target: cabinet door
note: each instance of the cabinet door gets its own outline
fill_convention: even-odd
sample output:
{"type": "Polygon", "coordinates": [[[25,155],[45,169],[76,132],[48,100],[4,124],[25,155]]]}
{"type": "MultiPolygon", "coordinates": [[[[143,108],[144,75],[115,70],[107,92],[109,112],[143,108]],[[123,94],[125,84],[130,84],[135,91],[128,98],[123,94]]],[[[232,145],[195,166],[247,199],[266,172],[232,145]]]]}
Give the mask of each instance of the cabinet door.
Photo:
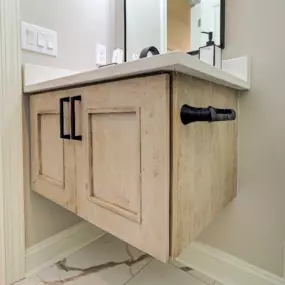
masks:
{"type": "MultiPolygon", "coordinates": [[[[150,254],[163,261],[167,261],[169,257],[169,120],[169,80],[168,75],[151,76],[103,84],[85,88],[82,97],[82,141],[75,142],[78,206],[78,214],[85,219],[132,245],[150,254]]],[[[80,95],[80,90],[75,90],[71,95],[80,95]]]]}
{"type": "Polygon", "coordinates": [[[69,98],[67,96],[67,92],[62,91],[31,96],[30,103],[31,144],[32,184],[32,189],[41,195],[72,211],[76,210],[75,204],[74,179],[74,147],[72,140],[60,138],[63,135],[67,138],[70,130],[69,98]],[[62,104],[63,121],[60,123],[60,99],[62,104]],[[62,125],[64,134],[62,134],[60,125],[62,125]]]}

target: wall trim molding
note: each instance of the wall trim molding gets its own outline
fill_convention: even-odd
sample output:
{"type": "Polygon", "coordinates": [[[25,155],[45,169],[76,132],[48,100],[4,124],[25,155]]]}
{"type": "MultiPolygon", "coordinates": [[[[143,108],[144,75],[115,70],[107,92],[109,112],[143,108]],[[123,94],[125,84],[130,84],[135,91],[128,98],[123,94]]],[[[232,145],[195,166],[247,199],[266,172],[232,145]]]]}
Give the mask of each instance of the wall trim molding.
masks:
{"type": "Polygon", "coordinates": [[[177,259],[178,262],[186,266],[188,266],[207,275],[215,280],[227,285],[285,285],[285,280],[266,271],[256,267],[242,260],[224,252],[212,247],[199,242],[195,242],[187,248],[177,259]]]}
{"type": "Polygon", "coordinates": [[[83,221],[78,224],[67,229],[37,244],[31,247],[26,250],[26,272],[25,276],[28,277],[32,276],[36,274],[47,267],[57,262],[73,253],[77,251],[101,237],[106,234],[102,230],[91,224],[87,222],[83,221]]]}
{"type": "Polygon", "coordinates": [[[25,267],[25,232],[24,209],[23,172],[23,147],[22,124],[22,96],[21,73],[21,66],[19,26],[19,0],[0,0],[0,105],[0,283],[3,285],[9,285],[14,282],[23,278],[25,267]]]}

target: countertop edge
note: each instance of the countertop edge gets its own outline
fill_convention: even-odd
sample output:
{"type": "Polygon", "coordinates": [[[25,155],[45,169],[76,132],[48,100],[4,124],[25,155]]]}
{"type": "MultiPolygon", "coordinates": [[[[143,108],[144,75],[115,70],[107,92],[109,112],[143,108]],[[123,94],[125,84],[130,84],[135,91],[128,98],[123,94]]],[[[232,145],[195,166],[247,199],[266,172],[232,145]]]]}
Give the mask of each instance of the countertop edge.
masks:
{"type": "Polygon", "coordinates": [[[219,69],[218,69],[182,52],[172,52],[165,54],[146,58],[135,61],[125,63],[118,65],[110,66],[62,77],[55,79],[34,84],[26,85],[24,81],[24,93],[28,95],[36,93],[46,92],[61,89],[75,88],[82,85],[97,84],[102,82],[120,80],[137,76],[145,76],[157,73],[178,72],[202,79],[211,82],[238,90],[245,91],[250,89],[250,83],[219,69]]]}

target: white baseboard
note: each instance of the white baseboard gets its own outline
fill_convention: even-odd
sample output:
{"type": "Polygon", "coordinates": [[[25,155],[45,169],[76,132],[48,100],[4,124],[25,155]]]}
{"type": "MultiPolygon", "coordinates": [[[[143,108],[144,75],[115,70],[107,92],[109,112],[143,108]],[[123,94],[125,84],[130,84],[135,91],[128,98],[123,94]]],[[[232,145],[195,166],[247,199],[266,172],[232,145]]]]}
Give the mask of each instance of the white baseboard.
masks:
{"type": "Polygon", "coordinates": [[[36,245],[31,247],[26,250],[26,277],[32,276],[40,271],[45,268],[57,262],[92,242],[105,234],[102,230],[86,222],[81,222],[81,223],[59,233],[36,245]]]}
{"type": "Polygon", "coordinates": [[[285,285],[285,280],[280,277],[274,275],[256,267],[248,263],[226,253],[199,242],[195,242],[186,249],[176,260],[184,265],[192,268],[226,285],[285,285]]]}

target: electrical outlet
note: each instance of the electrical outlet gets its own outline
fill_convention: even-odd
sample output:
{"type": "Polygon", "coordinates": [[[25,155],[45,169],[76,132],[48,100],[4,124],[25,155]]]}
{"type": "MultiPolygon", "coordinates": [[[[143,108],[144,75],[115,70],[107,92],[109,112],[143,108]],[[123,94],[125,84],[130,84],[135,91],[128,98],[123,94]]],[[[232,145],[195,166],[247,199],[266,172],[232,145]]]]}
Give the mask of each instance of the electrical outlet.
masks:
{"type": "Polygon", "coordinates": [[[118,48],[119,49],[115,49],[113,52],[112,64],[113,63],[119,64],[123,63],[123,50],[118,48]]]}
{"type": "Polygon", "coordinates": [[[21,25],[21,31],[22,49],[31,51],[48,55],[56,57],[58,53],[57,34],[55,31],[50,30],[34,25],[28,23],[22,22],[21,25]]]}
{"type": "Polygon", "coordinates": [[[96,64],[100,66],[101,65],[106,65],[107,63],[107,58],[106,60],[107,54],[106,47],[105,45],[97,44],[96,47],[96,64]]]}

